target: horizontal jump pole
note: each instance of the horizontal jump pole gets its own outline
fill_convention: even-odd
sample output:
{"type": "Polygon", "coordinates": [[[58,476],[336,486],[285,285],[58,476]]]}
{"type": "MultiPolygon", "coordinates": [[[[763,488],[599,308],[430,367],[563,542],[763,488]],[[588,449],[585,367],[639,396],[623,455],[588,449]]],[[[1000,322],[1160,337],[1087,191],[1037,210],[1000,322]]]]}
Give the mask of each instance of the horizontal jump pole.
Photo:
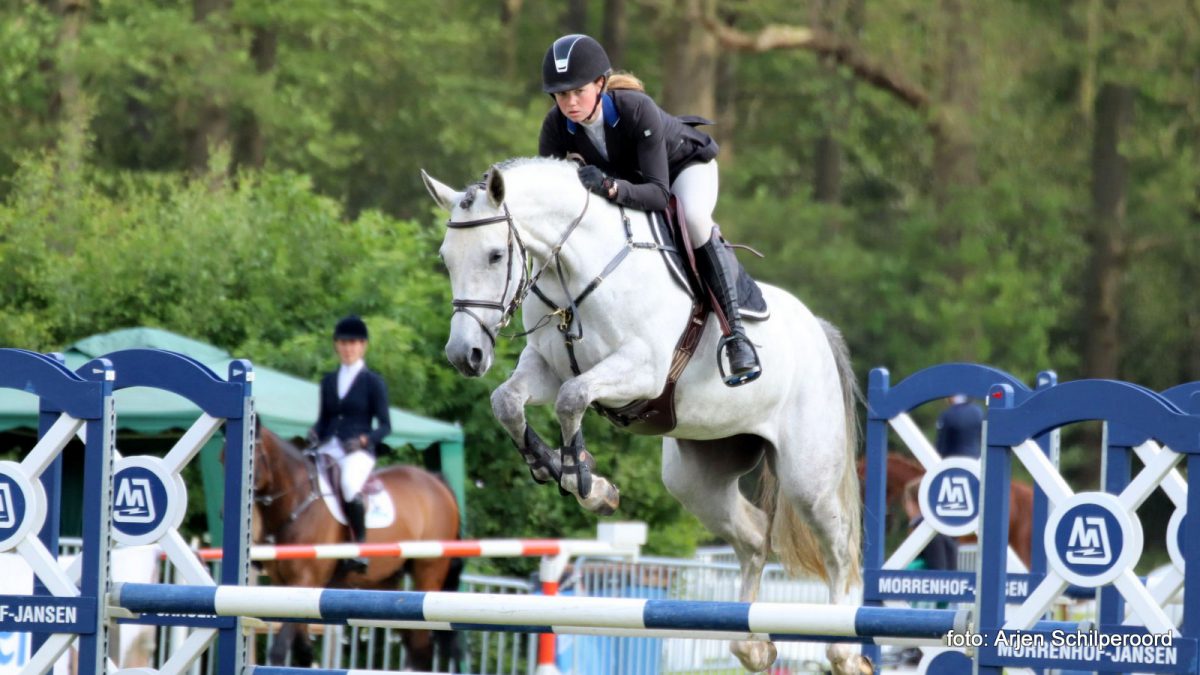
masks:
{"type": "MultiPolygon", "coordinates": [[[[637,547],[615,545],[609,542],[592,540],[554,539],[494,539],[469,541],[450,540],[444,541],[404,541],[384,543],[257,545],[252,546],[249,559],[255,561],[303,560],[320,559],[345,559],[357,557],[419,558],[518,557],[565,555],[575,556],[596,555],[635,555],[637,547]]],[[[215,561],[224,558],[221,548],[203,548],[197,550],[197,555],[204,561],[215,561]]]]}
{"type": "Polygon", "coordinates": [[[252,666],[245,671],[247,675],[437,675],[432,673],[413,671],[390,671],[359,669],[316,669],[292,667],[268,666],[252,666]]]}
{"type": "Polygon", "coordinates": [[[343,621],[278,618],[262,618],[271,631],[277,630],[279,623],[319,623],[365,629],[425,630],[499,632],[503,633],[573,635],[628,638],[689,639],[699,640],[738,641],[814,642],[818,643],[841,642],[909,647],[914,646],[945,647],[945,641],[939,638],[850,637],[811,634],[797,635],[771,634],[744,632],[647,628],[643,629],[602,627],[527,625],[498,625],[487,623],[471,623],[424,621],[397,621],[366,619],[348,619],[343,621]]]}
{"type": "Polygon", "coordinates": [[[241,616],[329,623],[368,621],[439,623],[447,629],[479,629],[483,626],[520,626],[523,632],[554,632],[568,627],[596,629],[631,629],[644,636],[647,629],[764,635],[785,641],[789,635],[801,640],[839,641],[866,638],[938,639],[950,631],[966,631],[969,618],[968,610],[909,609],[880,607],[853,607],[795,603],[754,603],[458,593],[386,591],[271,587],[191,586],[127,583],[113,585],[109,604],[136,613],[191,614],[210,616],[241,616]]]}

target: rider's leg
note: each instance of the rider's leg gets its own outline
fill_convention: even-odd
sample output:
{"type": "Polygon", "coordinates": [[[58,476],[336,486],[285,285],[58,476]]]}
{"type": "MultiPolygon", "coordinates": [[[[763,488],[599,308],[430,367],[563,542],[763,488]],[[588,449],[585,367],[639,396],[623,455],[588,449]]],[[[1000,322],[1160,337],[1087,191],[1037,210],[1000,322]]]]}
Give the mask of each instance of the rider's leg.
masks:
{"type": "Polygon", "coordinates": [[[757,356],[747,338],[741,321],[737,290],[738,265],[735,257],[720,238],[711,238],[716,225],[712,217],[718,193],[718,173],[716,160],[701,164],[692,165],[682,171],[672,185],[672,192],[679,197],[690,237],[695,250],[698,268],[716,297],[727,320],[731,333],[726,343],[730,366],[730,372],[725,381],[729,386],[744,384],[758,377],[762,371],[757,356]]]}
{"type": "MultiPolygon", "coordinates": [[[[365,500],[361,491],[375,464],[375,458],[366,450],[357,450],[346,455],[340,463],[341,469],[340,486],[346,507],[346,514],[354,540],[359,544],[366,540],[365,510],[365,500]]],[[[367,560],[361,555],[347,560],[347,566],[352,571],[365,572],[368,565],[367,560]]]]}

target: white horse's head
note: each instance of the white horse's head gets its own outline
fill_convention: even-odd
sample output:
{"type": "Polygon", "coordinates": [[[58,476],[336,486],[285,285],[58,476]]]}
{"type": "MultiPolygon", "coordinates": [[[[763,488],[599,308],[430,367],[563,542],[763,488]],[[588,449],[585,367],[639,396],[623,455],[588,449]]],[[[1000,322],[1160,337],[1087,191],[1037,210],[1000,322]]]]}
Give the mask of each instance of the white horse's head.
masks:
{"type": "Polygon", "coordinates": [[[447,358],[463,376],[477,377],[487,373],[493,361],[495,341],[499,330],[511,319],[527,280],[525,248],[504,202],[505,192],[504,179],[500,171],[492,168],[481,184],[473,185],[463,192],[456,191],[422,171],[422,177],[429,192],[438,205],[450,214],[444,239],[439,252],[449,272],[454,306],[449,339],[445,348],[447,358]]]}

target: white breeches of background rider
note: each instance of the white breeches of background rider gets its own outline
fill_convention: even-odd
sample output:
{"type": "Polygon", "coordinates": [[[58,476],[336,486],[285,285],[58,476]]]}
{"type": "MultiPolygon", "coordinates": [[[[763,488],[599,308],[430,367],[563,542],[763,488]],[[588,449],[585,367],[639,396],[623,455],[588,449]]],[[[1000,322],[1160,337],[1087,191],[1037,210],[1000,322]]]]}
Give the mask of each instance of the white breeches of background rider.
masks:
{"type": "Polygon", "coordinates": [[[709,241],[712,229],[715,225],[713,214],[718,198],[719,179],[717,161],[711,160],[705,163],[692,165],[684,169],[676,178],[670,188],[671,193],[677,196],[682,206],[693,248],[698,248],[709,241]]]}
{"type": "Polygon", "coordinates": [[[376,461],[372,454],[364,450],[357,450],[348,454],[344,450],[340,441],[336,437],[329,440],[318,448],[318,452],[324,453],[336,461],[340,468],[340,487],[343,497],[347,501],[353,500],[361,491],[373,470],[376,461]]]}

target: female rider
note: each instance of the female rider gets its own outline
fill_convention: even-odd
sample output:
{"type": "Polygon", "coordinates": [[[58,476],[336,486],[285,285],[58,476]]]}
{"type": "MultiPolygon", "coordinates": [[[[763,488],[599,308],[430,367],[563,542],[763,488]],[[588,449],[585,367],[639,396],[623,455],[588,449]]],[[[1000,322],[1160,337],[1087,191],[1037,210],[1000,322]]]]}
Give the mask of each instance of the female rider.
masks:
{"type": "Polygon", "coordinates": [[[756,379],[762,369],[741,324],[736,281],[739,269],[735,256],[714,233],[716,226],[712,216],[718,192],[717,144],[711,137],[663,110],[644,92],[640,81],[628,74],[613,74],[606,51],[594,38],[574,33],[555,40],[543,60],[543,90],[554,97],[556,105],[546,115],[539,138],[539,155],[562,158],[578,152],[588,163],[579,169],[580,180],[588,190],[620,205],[647,211],[665,211],[671,194],[677,196],[696,255],[698,268],[720,303],[732,333],[725,342],[731,370],[724,383],[734,387],[756,379]]]}

